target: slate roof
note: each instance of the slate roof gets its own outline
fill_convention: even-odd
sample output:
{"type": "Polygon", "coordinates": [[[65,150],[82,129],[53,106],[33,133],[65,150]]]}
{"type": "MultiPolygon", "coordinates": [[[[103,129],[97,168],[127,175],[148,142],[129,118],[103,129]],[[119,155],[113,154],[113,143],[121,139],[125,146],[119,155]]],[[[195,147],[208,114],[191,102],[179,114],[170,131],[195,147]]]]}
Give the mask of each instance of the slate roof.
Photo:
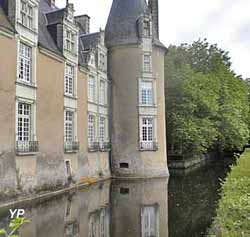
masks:
{"type": "MultiPolygon", "coordinates": [[[[113,0],[113,2],[106,27],[105,32],[105,38],[107,47],[117,46],[118,45],[138,43],[139,42],[137,25],[137,21],[141,15],[146,14],[144,13],[149,13],[149,9],[145,0],[113,0]]],[[[156,38],[158,37],[153,37],[154,41],[153,42],[157,45],[165,48],[165,46],[156,38]]]]}
{"type": "Polygon", "coordinates": [[[100,32],[94,32],[96,33],[92,33],[84,35],[80,35],[79,40],[79,62],[81,65],[85,65],[88,63],[90,56],[89,58],[90,51],[98,45],[100,41],[100,32]]]}
{"type": "MultiPolygon", "coordinates": [[[[52,9],[49,5],[47,1],[48,0],[40,0],[39,7],[39,35],[38,44],[43,47],[61,56],[63,56],[62,52],[59,50],[56,44],[48,30],[46,23],[47,23],[46,17],[46,13],[58,11],[60,13],[55,15],[57,15],[61,14],[61,12],[65,9],[52,9]]],[[[50,18],[51,23],[53,19],[53,17],[50,18]]]]}
{"type": "Polygon", "coordinates": [[[0,27],[2,27],[6,29],[7,30],[12,31],[10,32],[15,32],[15,29],[14,28],[8,19],[1,5],[0,6],[0,27]]]}

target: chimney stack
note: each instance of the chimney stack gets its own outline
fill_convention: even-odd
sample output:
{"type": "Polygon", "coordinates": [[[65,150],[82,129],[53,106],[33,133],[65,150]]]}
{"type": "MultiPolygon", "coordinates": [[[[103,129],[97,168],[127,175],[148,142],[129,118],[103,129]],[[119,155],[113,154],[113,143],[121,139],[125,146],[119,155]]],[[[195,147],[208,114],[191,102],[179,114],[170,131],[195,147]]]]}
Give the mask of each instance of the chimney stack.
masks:
{"type": "Polygon", "coordinates": [[[157,39],[159,38],[159,15],[158,0],[148,0],[148,6],[150,11],[152,15],[152,18],[155,31],[157,39]]]}
{"type": "Polygon", "coordinates": [[[85,34],[89,34],[90,32],[90,17],[87,15],[79,15],[81,16],[77,16],[76,15],[75,20],[77,23],[79,27],[79,33],[80,35],[85,34]]]}
{"type": "Polygon", "coordinates": [[[48,0],[49,6],[53,9],[55,9],[56,5],[55,7],[55,0],[48,0]]]}

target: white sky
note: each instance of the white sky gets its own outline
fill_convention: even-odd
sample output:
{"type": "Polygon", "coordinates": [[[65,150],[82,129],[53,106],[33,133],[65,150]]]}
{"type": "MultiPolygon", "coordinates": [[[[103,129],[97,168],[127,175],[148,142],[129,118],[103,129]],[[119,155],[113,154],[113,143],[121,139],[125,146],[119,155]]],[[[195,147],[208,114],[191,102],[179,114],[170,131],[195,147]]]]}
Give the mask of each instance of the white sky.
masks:
{"type": "MultiPolygon", "coordinates": [[[[167,46],[171,44],[178,45],[181,43],[189,43],[200,38],[207,38],[210,43],[217,43],[222,48],[230,52],[231,60],[233,63],[233,68],[237,74],[242,75],[246,78],[250,76],[250,0],[191,0],[187,1],[183,0],[159,0],[160,20],[160,37],[162,42],[167,46]]],[[[111,5],[112,0],[70,0],[68,1],[75,4],[76,15],[87,14],[91,17],[91,32],[98,31],[100,27],[104,30],[111,5]]],[[[64,7],[66,0],[56,0],[56,5],[59,7],[64,7]]]]}

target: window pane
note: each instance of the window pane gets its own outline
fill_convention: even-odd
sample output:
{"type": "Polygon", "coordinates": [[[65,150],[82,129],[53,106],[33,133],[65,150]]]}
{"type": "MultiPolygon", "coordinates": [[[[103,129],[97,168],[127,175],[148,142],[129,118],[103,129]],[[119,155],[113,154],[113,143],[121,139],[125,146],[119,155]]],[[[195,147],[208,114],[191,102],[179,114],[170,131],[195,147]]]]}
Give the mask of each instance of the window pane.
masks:
{"type": "Polygon", "coordinates": [[[74,67],[70,65],[67,64],[66,66],[65,79],[65,93],[70,95],[73,96],[74,92],[74,67]]]}
{"type": "Polygon", "coordinates": [[[19,52],[19,79],[24,81],[27,82],[31,82],[31,67],[32,63],[31,56],[32,51],[31,47],[28,46],[22,43],[20,43],[19,52]]]}
{"type": "Polygon", "coordinates": [[[90,76],[88,80],[88,99],[93,102],[95,101],[95,78],[92,76],[90,76]]]}
{"type": "Polygon", "coordinates": [[[74,112],[70,111],[66,111],[65,116],[65,136],[66,136],[65,138],[67,142],[72,142],[74,139],[74,112]]]}
{"type": "Polygon", "coordinates": [[[153,103],[153,83],[151,82],[142,82],[141,85],[141,103],[145,105],[152,105],[153,103]]]}
{"type": "Polygon", "coordinates": [[[30,140],[31,126],[31,105],[23,103],[18,103],[18,115],[17,113],[18,119],[17,117],[18,125],[17,131],[18,135],[18,141],[28,141],[30,140]]]}

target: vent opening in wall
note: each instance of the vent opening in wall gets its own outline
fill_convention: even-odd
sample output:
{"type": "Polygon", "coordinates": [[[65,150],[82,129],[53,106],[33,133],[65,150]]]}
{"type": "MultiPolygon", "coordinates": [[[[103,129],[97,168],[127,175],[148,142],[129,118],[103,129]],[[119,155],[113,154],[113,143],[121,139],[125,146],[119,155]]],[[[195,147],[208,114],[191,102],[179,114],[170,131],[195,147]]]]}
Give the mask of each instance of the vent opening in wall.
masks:
{"type": "Polygon", "coordinates": [[[120,194],[125,194],[123,195],[129,194],[129,190],[130,192],[129,188],[127,188],[121,187],[120,190],[120,194]]]}
{"type": "Polygon", "coordinates": [[[120,164],[120,168],[129,168],[129,164],[127,163],[123,163],[125,162],[121,163],[120,164]]]}

